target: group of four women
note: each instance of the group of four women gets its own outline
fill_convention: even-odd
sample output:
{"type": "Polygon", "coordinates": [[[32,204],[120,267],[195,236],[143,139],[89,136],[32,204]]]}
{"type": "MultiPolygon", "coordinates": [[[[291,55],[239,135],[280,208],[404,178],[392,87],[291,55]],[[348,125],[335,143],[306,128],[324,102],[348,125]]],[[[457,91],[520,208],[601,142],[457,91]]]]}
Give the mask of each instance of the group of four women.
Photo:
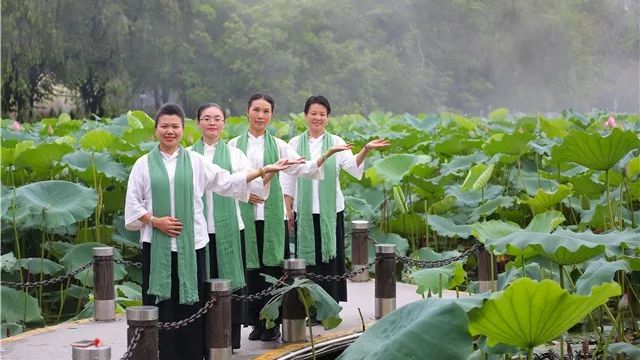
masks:
{"type": "MultiPolygon", "coordinates": [[[[189,150],[180,146],[185,114],[177,104],[164,104],[155,115],[156,136],[160,145],[136,161],[130,173],[125,206],[125,222],[128,229],[141,231],[143,271],[143,304],[158,306],[160,322],[178,321],[192,315],[205,303],[204,283],[207,278],[228,278],[236,294],[253,294],[267,288],[268,284],[260,274],[281,277],[283,260],[290,256],[287,228],[296,228],[296,256],[305,259],[313,272],[328,275],[342,274],[345,270],[344,247],[344,201],[338,178],[340,168],[357,178],[362,176],[365,157],[370,150],[389,146],[388,142],[380,139],[369,142],[356,156],[342,138],[325,131],[332,108],[324,96],[311,96],[303,108],[309,129],[287,143],[271,135],[267,128],[275,107],[274,99],[264,94],[255,94],[248,101],[247,115],[249,126],[246,132],[226,143],[219,138],[225,124],[225,113],[221,107],[212,103],[201,105],[196,117],[202,136],[189,150]]],[[[160,332],[160,359],[201,359],[205,357],[204,322],[200,320],[184,328],[160,332]]],[[[279,328],[266,329],[258,314],[268,299],[264,298],[244,305],[239,301],[232,301],[232,348],[240,348],[240,326],[253,325],[249,340],[275,341],[280,335],[279,328]]],[[[347,301],[346,282],[321,284],[336,301],[347,301]]]]}

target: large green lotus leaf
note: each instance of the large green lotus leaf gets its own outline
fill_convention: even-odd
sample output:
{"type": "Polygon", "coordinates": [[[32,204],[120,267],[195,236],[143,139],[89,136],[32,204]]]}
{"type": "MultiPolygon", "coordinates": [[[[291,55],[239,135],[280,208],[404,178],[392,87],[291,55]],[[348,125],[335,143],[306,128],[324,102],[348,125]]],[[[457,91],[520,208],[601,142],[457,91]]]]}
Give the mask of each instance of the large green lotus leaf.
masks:
{"type": "Polygon", "coordinates": [[[426,233],[426,223],[424,219],[420,215],[416,214],[401,214],[390,220],[389,225],[389,231],[393,233],[402,234],[406,236],[412,235],[421,236],[426,233]]]}
{"type": "Polygon", "coordinates": [[[472,167],[469,171],[461,187],[461,191],[479,190],[485,187],[491,176],[495,165],[492,164],[488,166],[484,164],[480,163],[472,167]]]}
{"type": "Polygon", "coordinates": [[[155,121],[147,114],[144,111],[137,110],[133,111],[129,111],[127,114],[127,118],[128,124],[130,128],[138,128],[138,126],[148,129],[153,129],[155,126],[155,121]],[[138,121],[134,123],[134,119],[138,121]]]}
{"type": "Polygon", "coordinates": [[[434,360],[467,359],[473,350],[472,345],[472,340],[467,330],[468,320],[465,310],[453,300],[445,299],[429,298],[408,304],[385,316],[361,335],[338,359],[343,360],[379,360],[421,359],[428,358],[434,360]]]}
{"type": "Polygon", "coordinates": [[[66,155],[62,158],[62,162],[66,164],[72,169],[77,171],[81,177],[93,183],[93,167],[95,164],[95,170],[109,178],[113,178],[120,181],[124,181],[128,178],[128,174],[124,166],[113,159],[109,154],[101,153],[92,153],[80,150],[66,155]]]}
{"type": "Polygon", "coordinates": [[[4,338],[17,335],[24,332],[24,326],[20,324],[14,323],[2,323],[0,326],[0,338],[4,338]]]}
{"type": "Polygon", "coordinates": [[[533,133],[527,132],[515,132],[511,134],[504,134],[500,133],[492,135],[489,139],[486,140],[482,147],[485,153],[489,155],[504,154],[508,155],[521,156],[532,151],[528,145],[528,143],[535,138],[534,137],[533,133]]]}
{"type": "Polygon", "coordinates": [[[555,206],[564,200],[564,199],[572,194],[572,185],[570,184],[568,185],[560,184],[556,191],[549,193],[539,188],[534,197],[525,196],[522,202],[529,205],[534,215],[538,214],[553,208],[555,206]]]}
{"type": "Polygon", "coordinates": [[[541,117],[538,120],[538,126],[542,132],[546,134],[548,138],[563,138],[567,135],[570,124],[567,120],[562,118],[548,119],[541,117]]]}
{"type": "Polygon", "coordinates": [[[112,235],[112,238],[114,242],[121,245],[125,245],[135,247],[139,247],[139,243],[140,231],[128,231],[125,227],[123,216],[119,216],[114,218],[112,226],[115,230],[112,235]]]}
{"type": "Polygon", "coordinates": [[[597,244],[601,244],[605,246],[605,255],[609,257],[621,256],[625,254],[624,249],[628,249],[635,250],[637,254],[640,250],[640,229],[630,229],[628,228],[623,231],[612,231],[604,233],[595,234],[588,230],[583,232],[575,232],[563,229],[560,228],[553,233],[556,235],[565,238],[588,243],[597,244]]]}
{"type": "Polygon", "coordinates": [[[513,262],[510,262],[503,273],[498,274],[497,279],[497,290],[505,290],[511,283],[520,278],[526,277],[534,280],[541,281],[545,279],[551,279],[559,281],[558,273],[546,268],[535,262],[527,263],[524,267],[524,271],[521,265],[517,265],[513,262]]]}
{"type": "Polygon", "coordinates": [[[596,133],[589,133],[582,131],[573,131],[565,137],[563,143],[553,148],[552,153],[552,159],[556,162],[573,162],[589,168],[593,170],[599,170],[603,171],[611,168],[617,163],[628,153],[633,150],[640,148],[640,140],[637,134],[632,131],[625,131],[615,128],[606,137],[596,133]]]}
{"type": "Polygon", "coordinates": [[[635,176],[640,174],[640,156],[639,156],[630,160],[627,164],[626,168],[627,176],[630,178],[634,178],[635,176]]]}
{"type": "Polygon", "coordinates": [[[75,242],[77,244],[81,243],[94,242],[101,243],[109,246],[113,246],[114,242],[112,239],[112,237],[114,230],[112,226],[106,225],[100,225],[97,227],[84,227],[77,230],[75,242]]]}
{"type": "Polygon", "coordinates": [[[50,169],[66,154],[73,151],[73,147],[65,144],[48,143],[46,144],[41,144],[34,148],[28,149],[20,153],[15,159],[15,164],[16,168],[50,169]]]}
{"type": "Polygon", "coordinates": [[[575,196],[586,195],[592,199],[601,197],[601,195],[605,192],[606,188],[603,183],[594,181],[591,174],[587,173],[579,175],[573,177],[568,180],[573,186],[573,191],[575,196]]]}
{"type": "Polygon", "coordinates": [[[140,285],[130,282],[124,282],[120,285],[115,285],[115,290],[118,297],[123,297],[132,300],[142,300],[142,290],[140,285]]]}
{"type": "Polygon", "coordinates": [[[446,237],[456,237],[465,239],[469,238],[471,229],[471,225],[460,225],[456,224],[449,218],[442,217],[437,215],[433,215],[429,214],[431,215],[427,215],[428,223],[429,227],[441,236],[446,237]]]}
{"type": "Polygon", "coordinates": [[[499,220],[490,220],[472,224],[471,235],[479,241],[483,243],[486,243],[488,239],[494,240],[502,238],[513,233],[522,230],[518,224],[511,222],[507,222],[499,220]]]}
{"type": "Polygon", "coordinates": [[[450,161],[446,163],[441,164],[441,168],[440,171],[442,175],[452,173],[457,175],[461,175],[467,171],[473,164],[478,163],[483,163],[489,159],[484,153],[480,152],[475,153],[470,155],[462,156],[456,156],[452,157],[450,161]]]}
{"type": "Polygon", "coordinates": [[[444,112],[439,115],[444,119],[447,119],[452,121],[456,124],[461,128],[467,130],[475,130],[477,127],[476,123],[472,120],[463,116],[456,114],[448,112],[444,112]]]}
{"type": "Polygon", "coordinates": [[[484,199],[484,201],[496,198],[503,193],[504,187],[497,185],[488,185],[484,190],[484,194],[481,190],[469,191],[463,191],[458,183],[450,186],[446,186],[445,193],[456,198],[456,203],[458,207],[467,207],[472,208],[478,206],[484,199]]]}
{"type": "Polygon", "coordinates": [[[609,261],[602,259],[597,259],[587,263],[587,266],[584,272],[576,282],[575,284],[576,288],[576,294],[583,295],[589,295],[593,286],[599,285],[603,283],[612,282],[617,271],[622,271],[629,272],[632,270],[626,260],[609,261]]]}
{"type": "Polygon", "coordinates": [[[395,233],[385,233],[377,228],[373,228],[369,233],[369,237],[372,241],[368,242],[369,246],[369,260],[373,259],[375,256],[375,244],[394,244],[395,246],[396,253],[404,256],[408,253],[409,247],[408,240],[395,233]]]}
{"type": "Polygon", "coordinates": [[[2,305],[1,320],[8,323],[15,323],[23,321],[27,323],[40,323],[44,320],[41,314],[41,310],[36,299],[23,291],[16,290],[5,286],[0,286],[0,296],[2,305]]]}
{"type": "Polygon", "coordinates": [[[437,153],[449,156],[464,154],[468,154],[481,147],[481,140],[469,139],[469,137],[463,134],[455,133],[457,134],[450,135],[443,137],[438,141],[434,142],[434,151],[437,153]]]}
{"type": "Polygon", "coordinates": [[[498,196],[498,197],[487,201],[482,204],[474,209],[469,215],[468,222],[474,222],[478,220],[484,216],[490,216],[499,209],[504,208],[512,208],[516,201],[516,198],[509,196],[498,196]]]}
{"type": "Polygon", "coordinates": [[[506,121],[509,114],[509,110],[505,108],[498,108],[488,113],[487,118],[492,122],[504,122],[506,121]]]}
{"type": "Polygon", "coordinates": [[[563,214],[558,211],[548,211],[543,213],[537,214],[531,221],[525,229],[525,230],[533,232],[548,233],[552,232],[554,230],[562,223],[566,220],[563,214]]]}
{"type": "Polygon", "coordinates": [[[423,164],[431,161],[431,157],[424,155],[400,154],[395,154],[376,161],[373,164],[373,168],[378,177],[382,178],[390,184],[395,185],[401,182],[404,177],[408,175],[413,167],[418,164],[423,164]]]}
{"type": "Polygon", "coordinates": [[[151,141],[154,141],[155,137],[155,133],[151,130],[143,128],[138,129],[129,129],[125,131],[123,135],[123,139],[130,144],[138,145],[139,144],[151,141]]]}
{"type": "Polygon", "coordinates": [[[448,212],[452,209],[456,207],[456,198],[452,196],[447,196],[434,203],[430,204],[428,208],[427,213],[438,214],[443,214],[448,212]]]}
{"type": "Polygon", "coordinates": [[[123,208],[125,203],[126,193],[126,188],[122,186],[116,186],[112,187],[107,187],[106,190],[103,186],[103,211],[107,214],[119,213],[123,208]]]}
{"type": "Polygon", "coordinates": [[[39,274],[52,275],[56,274],[65,268],[61,265],[48,259],[34,258],[24,258],[20,260],[20,264],[22,268],[27,270],[33,274],[39,274]]]}
{"type": "Polygon", "coordinates": [[[561,289],[558,283],[551,280],[535,281],[528,278],[522,278],[513,282],[505,291],[498,293],[484,304],[481,308],[472,310],[469,314],[470,321],[469,328],[471,335],[485,335],[490,346],[502,343],[525,349],[529,349],[555,339],[608,299],[621,293],[621,287],[616,283],[607,283],[594,287],[590,296],[572,295],[565,290],[561,289]]]}
{"type": "MultiPolygon", "coordinates": [[[[75,245],[69,250],[61,260],[61,264],[65,267],[67,273],[71,272],[93,260],[93,254],[92,252],[94,247],[104,247],[104,244],[93,242],[89,242],[75,245]]],[[[93,287],[93,268],[89,267],[75,275],[75,278],[88,287],[93,287]]],[[[114,280],[117,281],[123,279],[126,274],[126,271],[123,265],[116,263],[114,266],[114,280]]],[[[114,248],[114,253],[113,258],[116,260],[120,260],[123,258],[117,248],[114,248]]]]}
{"type": "Polygon", "coordinates": [[[66,252],[74,245],[68,242],[58,241],[48,241],[40,245],[45,249],[49,254],[57,259],[62,258],[66,252]]]}
{"type": "Polygon", "coordinates": [[[463,268],[461,263],[456,262],[448,265],[436,268],[427,268],[415,271],[410,274],[411,282],[417,285],[416,293],[423,294],[427,291],[437,294],[441,292],[444,289],[451,289],[464,283],[466,277],[466,273],[463,268]]]}
{"type": "Polygon", "coordinates": [[[96,190],[66,181],[53,180],[34,183],[20,187],[16,189],[16,221],[26,228],[54,228],[71,225],[90,216],[96,208],[97,202],[96,190]]]}
{"type": "Polygon", "coordinates": [[[512,171],[509,180],[510,183],[513,188],[519,191],[524,191],[531,196],[535,196],[536,192],[542,189],[547,192],[551,192],[558,188],[558,182],[552,178],[544,178],[535,172],[523,170],[520,175],[517,171],[512,171]]]}

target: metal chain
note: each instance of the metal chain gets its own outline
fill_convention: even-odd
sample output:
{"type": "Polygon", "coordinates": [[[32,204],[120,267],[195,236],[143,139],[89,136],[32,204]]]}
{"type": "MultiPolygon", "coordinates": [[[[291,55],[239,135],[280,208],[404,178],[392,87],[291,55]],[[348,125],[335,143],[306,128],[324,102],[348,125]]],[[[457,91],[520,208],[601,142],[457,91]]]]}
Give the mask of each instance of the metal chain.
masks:
{"type": "Polygon", "coordinates": [[[16,282],[0,281],[0,285],[6,286],[14,288],[21,289],[41,286],[45,286],[57,283],[64,281],[86,269],[94,264],[95,260],[91,260],[90,262],[78,268],[67,274],[47,280],[31,282],[20,283],[16,282]]]}
{"type": "Polygon", "coordinates": [[[212,297],[206,302],[204,306],[195,313],[187,318],[178,321],[172,322],[159,322],[158,326],[160,330],[175,330],[189,325],[201,317],[209,311],[218,300],[216,297],[212,297]]]}
{"type": "Polygon", "coordinates": [[[396,256],[399,261],[410,266],[415,266],[421,268],[435,268],[445,266],[457,261],[461,260],[467,257],[483,244],[477,243],[470,248],[464,252],[457,256],[451,258],[439,260],[418,260],[403,256],[396,256]]]}
{"type": "Polygon", "coordinates": [[[127,350],[122,357],[121,360],[127,360],[132,356],[133,352],[137,346],[140,339],[141,339],[141,335],[144,329],[145,328],[139,327],[134,330],[134,333],[130,344],[127,348],[127,350]]]}
{"type": "Polygon", "coordinates": [[[366,271],[376,264],[380,259],[380,257],[375,257],[371,262],[367,263],[364,267],[354,270],[350,272],[347,272],[341,275],[323,275],[312,273],[308,273],[306,274],[308,278],[321,281],[339,281],[349,279],[366,271]]]}
{"type": "Polygon", "coordinates": [[[143,267],[141,262],[137,262],[120,259],[114,259],[114,262],[120,264],[127,265],[139,268],[143,267]]]}
{"type": "Polygon", "coordinates": [[[243,295],[231,294],[231,298],[235,300],[244,301],[254,301],[270,295],[272,291],[276,289],[285,285],[284,281],[287,277],[287,274],[285,274],[280,278],[279,277],[278,282],[272,285],[266,289],[251,295],[243,295]]]}

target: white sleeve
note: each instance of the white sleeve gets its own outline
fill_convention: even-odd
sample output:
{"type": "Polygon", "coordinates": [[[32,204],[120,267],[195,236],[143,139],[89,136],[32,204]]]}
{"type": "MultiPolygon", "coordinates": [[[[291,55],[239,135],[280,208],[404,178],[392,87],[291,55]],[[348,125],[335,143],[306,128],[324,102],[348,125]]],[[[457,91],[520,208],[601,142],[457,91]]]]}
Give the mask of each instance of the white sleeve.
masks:
{"type": "Polygon", "coordinates": [[[144,184],[147,182],[144,175],[145,171],[144,167],[147,166],[146,158],[140,158],[134,165],[129,176],[125,201],[125,209],[124,213],[125,227],[127,230],[134,231],[139,230],[145,225],[140,221],[138,219],[151,211],[144,206],[148,202],[146,198],[144,184]]]}
{"type": "MultiPolygon", "coordinates": [[[[365,160],[358,167],[356,157],[351,150],[346,150],[337,153],[333,156],[337,156],[336,161],[337,165],[348,173],[355,178],[359,180],[363,177],[365,160]]],[[[334,144],[339,145],[346,144],[346,142],[341,138],[337,136],[334,136],[334,144]]]]}
{"type": "MultiPolygon", "coordinates": [[[[232,160],[232,169],[234,174],[237,173],[243,172],[245,173],[251,170],[249,161],[246,155],[240,150],[236,148],[230,147],[230,149],[232,160]]],[[[253,192],[253,184],[256,180],[254,179],[250,185],[250,192],[253,192]]],[[[244,202],[248,202],[248,195],[246,199],[238,199],[244,202]]],[[[245,176],[245,182],[246,180],[246,174],[245,176]]]]}
{"type": "Polygon", "coordinates": [[[205,191],[211,191],[220,195],[234,198],[247,203],[249,196],[249,185],[246,181],[247,171],[242,171],[232,174],[209,161],[201,155],[196,153],[191,152],[191,154],[195,154],[199,156],[192,156],[192,160],[199,161],[198,166],[201,166],[203,177],[204,175],[204,187],[205,191]]]}
{"type": "MultiPolygon", "coordinates": [[[[325,177],[321,167],[317,167],[317,159],[305,159],[307,160],[304,164],[295,165],[283,171],[285,173],[294,176],[300,176],[310,178],[316,180],[321,180],[325,177]]],[[[297,159],[301,157],[291,146],[280,139],[276,139],[276,140],[280,154],[280,159],[297,159]]]]}

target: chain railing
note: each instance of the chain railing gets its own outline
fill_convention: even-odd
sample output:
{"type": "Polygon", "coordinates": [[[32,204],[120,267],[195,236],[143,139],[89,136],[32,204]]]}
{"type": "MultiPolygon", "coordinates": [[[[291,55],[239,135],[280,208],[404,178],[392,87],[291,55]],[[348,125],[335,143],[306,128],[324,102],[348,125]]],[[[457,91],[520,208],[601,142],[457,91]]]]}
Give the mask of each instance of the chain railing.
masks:
{"type": "Polygon", "coordinates": [[[125,260],[121,259],[114,259],[114,262],[118,264],[127,265],[139,268],[143,267],[142,266],[142,262],[138,262],[125,260]]]}
{"type": "Polygon", "coordinates": [[[364,266],[341,275],[324,275],[313,273],[309,273],[311,272],[306,273],[307,277],[313,280],[326,281],[340,281],[352,278],[368,270],[377,263],[380,259],[378,256],[364,266]]]}
{"type": "Polygon", "coordinates": [[[145,329],[140,327],[135,329],[129,345],[126,351],[121,358],[121,360],[129,360],[131,357],[141,338],[142,333],[145,329]]]}
{"type": "Polygon", "coordinates": [[[278,279],[278,282],[270,286],[266,289],[258,292],[254,294],[247,295],[243,295],[231,294],[231,298],[234,300],[245,301],[253,301],[269,296],[271,293],[273,291],[280,287],[285,286],[284,280],[286,280],[287,276],[286,274],[278,279]]]}
{"type": "Polygon", "coordinates": [[[46,280],[20,283],[18,282],[0,281],[0,285],[20,289],[22,289],[43,286],[46,286],[62,282],[79,273],[83,271],[93,265],[95,261],[91,260],[90,262],[74,270],[67,274],[50,279],[46,280]]]}
{"type": "Polygon", "coordinates": [[[482,244],[476,242],[473,246],[457,256],[445,259],[437,260],[420,260],[414,259],[404,256],[400,256],[396,255],[397,260],[407,265],[422,268],[433,268],[442,267],[461,260],[467,257],[477,250],[482,244]]]}
{"type": "Polygon", "coordinates": [[[198,319],[203,316],[215,305],[218,300],[216,297],[212,297],[194,314],[184,319],[172,322],[158,322],[158,326],[160,330],[174,330],[182,328],[187,326],[194,322],[198,319]]]}

